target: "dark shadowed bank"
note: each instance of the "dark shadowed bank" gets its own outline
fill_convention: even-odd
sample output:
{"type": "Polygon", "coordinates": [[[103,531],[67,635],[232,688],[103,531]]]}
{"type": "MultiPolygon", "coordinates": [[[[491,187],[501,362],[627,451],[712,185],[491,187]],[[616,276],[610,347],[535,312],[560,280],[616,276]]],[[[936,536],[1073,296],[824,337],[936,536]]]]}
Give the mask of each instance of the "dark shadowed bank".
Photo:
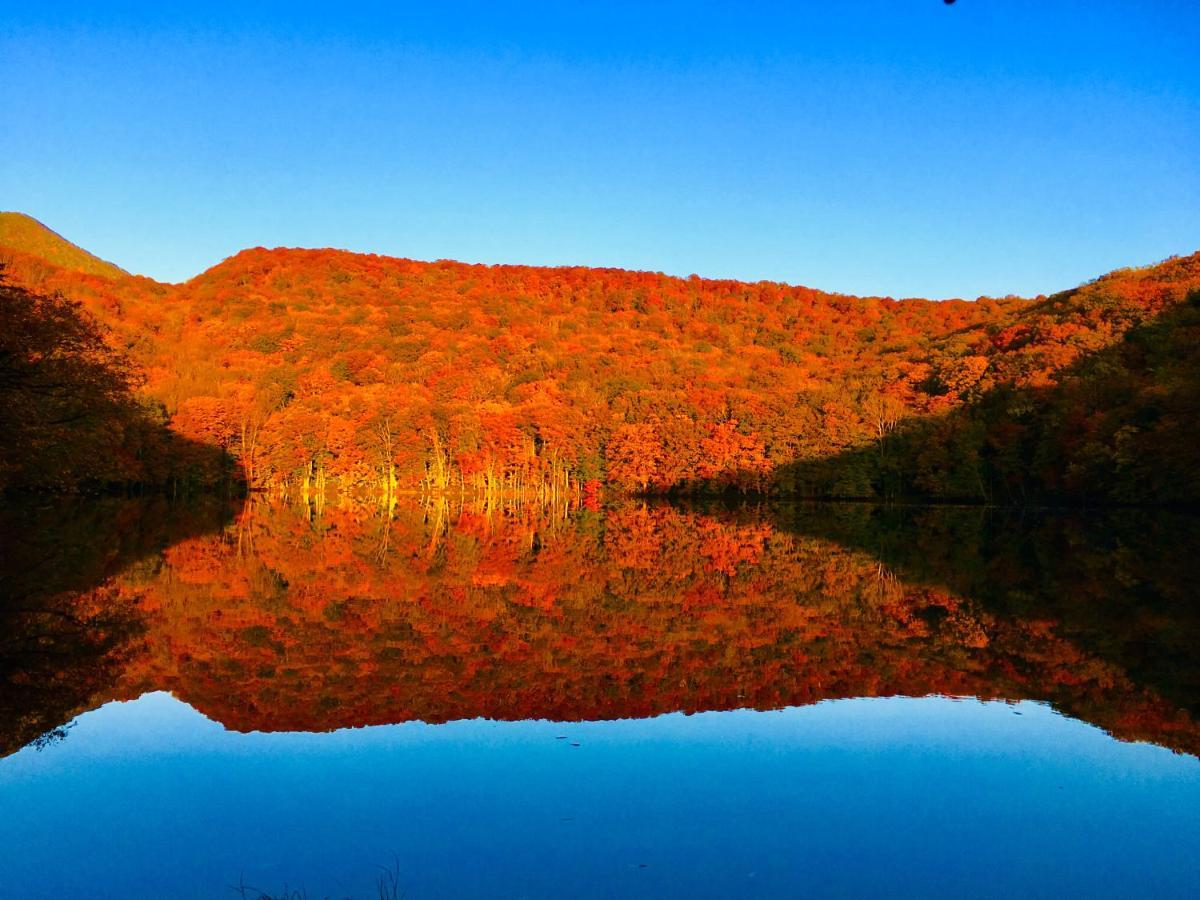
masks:
{"type": "Polygon", "coordinates": [[[871,446],[790,464],[779,475],[782,492],[801,496],[851,499],[953,501],[1020,506],[1055,504],[1124,504],[1194,506],[1200,503],[1200,291],[1192,291],[1187,302],[1127,331],[1118,343],[1083,358],[1059,374],[1054,384],[1042,387],[997,386],[968,404],[936,417],[907,419],[871,446]]]}
{"type": "Polygon", "coordinates": [[[171,429],[163,408],[136,391],[142,376],[126,354],[115,348],[106,330],[79,305],[57,294],[38,294],[6,281],[0,265],[0,494],[146,489],[182,492],[219,487],[231,492],[241,487],[240,467],[226,451],[183,437],[171,429]]]}

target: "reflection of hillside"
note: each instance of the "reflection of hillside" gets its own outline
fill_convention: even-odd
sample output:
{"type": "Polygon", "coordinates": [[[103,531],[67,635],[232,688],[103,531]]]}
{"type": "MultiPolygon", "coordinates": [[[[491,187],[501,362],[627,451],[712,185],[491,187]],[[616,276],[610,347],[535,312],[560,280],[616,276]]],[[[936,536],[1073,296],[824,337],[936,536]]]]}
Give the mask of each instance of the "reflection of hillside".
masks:
{"type": "MultiPolygon", "coordinates": [[[[1061,512],[1000,510],[974,507],[892,507],[811,504],[774,508],[774,522],[794,533],[825,538],[870,552],[907,583],[939,585],[1003,622],[1045,622],[1084,659],[1100,660],[1193,721],[1200,716],[1200,674],[1195,648],[1200,647],[1200,606],[1196,602],[1200,565],[1194,549],[1200,545],[1200,518],[1193,514],[1126,510],[1061,512]]],[[[1116,710],[1093,694],[1077,692],[1069,681],[1042,695],[1060,708],[1122,734],[1136,735],[1142,727],[1134,720],[1112,720],[1116,710]]]]}
{"type": "MultiPolygon", "coordinates": [[[[939,693],[1010,699],[1044,699],[1126,737],[1148,739],[1194,753],[1200,748],[1193,707],[1167,682],[1105,646],[1083,640],[1074,615],[1103,580],[1100,574],[1058,605],[1044,605],[1037,588],[1016,588],[1006,604],[956,588],[956,579],[901,576],[867,540],[860,549],[774,527],[762,516],[714,516],[667,507],[631,508],[573,516],[494,519],[462,514],[446,532],[417,513],[389,523],[363,512],[329,511],[317,525],[289,510],[258,508],[219,538],[188,539],[167,549],[163,567],[138,588],[150,630],[145,653],[128,666],[120,691],[124,696],[164,687],[235,730],[315,730],[417,719],[434,722],[467,717],[589,719],[651,715],[668,711],[783,706],[839,697],[939,693]]],[[[1148,562],[1127,602],[1172,596],[1174,571],[1159,585],[1148,562]]],[[[1147,611],[1144,641],[1170,637],[1170,604],[1147,611]]],[[[984,577],[1003,579],[1009,564],[992,557],[984,577]]],[[[1111,621],[1122,626],[1138,609],[1127,607],[1111,621]]],[[[1046,591],[1065,592],[1068,582],[1050,579],[1046,591]]],[[[954,560],[974,566],[966,549],[954,560]]],[[[896,539],[922,545],[917,533],[896,539]]],[[[1181,692],[1195,680],[1184,673],[1181,692]]]]}
{"type": "Polygon", "coordinates": [[[188,536],[218,530],[229,517],[226,507],[212,503],[171,506],[161,498],[135,500],[112,498],[81,503],[44,504],[36,507],[9,504],[0,515],[0,726],[0,756],[42,736],[52,737],[56,729],[109,693],[131,659],[143,653],[140,643],[145,631],[139,586],[156,578],[162,549],[188,536]]]}

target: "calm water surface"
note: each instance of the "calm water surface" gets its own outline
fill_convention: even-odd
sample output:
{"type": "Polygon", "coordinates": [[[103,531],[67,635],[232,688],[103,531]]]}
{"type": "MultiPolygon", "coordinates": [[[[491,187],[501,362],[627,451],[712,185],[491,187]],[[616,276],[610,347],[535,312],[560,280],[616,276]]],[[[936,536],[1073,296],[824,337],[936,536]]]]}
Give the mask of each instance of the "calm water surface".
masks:
{"type": "Polygon", "coordinates": [[[396,873],[404,896],[1196,896],[1200,889],[1200,698],[1197,520],[1188,516],[1005,514],[980,510],[784,506],[743,508],[617,507],[601,511],[331,510],[109,501],[14,511],[0,526],[4,604],[0,652],[0,896],[190,897],[283,895],[375,897],[382,866],[396,873]]]}

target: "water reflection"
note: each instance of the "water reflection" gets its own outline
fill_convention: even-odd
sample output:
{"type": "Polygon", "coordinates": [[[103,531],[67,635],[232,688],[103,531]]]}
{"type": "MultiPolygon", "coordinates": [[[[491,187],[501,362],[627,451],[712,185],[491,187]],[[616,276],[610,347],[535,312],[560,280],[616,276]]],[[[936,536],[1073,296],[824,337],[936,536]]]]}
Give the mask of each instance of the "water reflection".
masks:
{"type": "Polygon", "coordinates": [[[1200,626],[1195,599],[1197,522],[1187,515],[1007,515],[975,509],[905,510],[823,506],[737,509],[631,505],[600,511],[397,509],[391,518],[363,509],[306,510],[252,503],[239,510],[116,501],[87,510],[47,511],[31,529],[23,512],[7,525],[4,588],[11,597],[0,655],[4,750],[45,739],[83,710],[154,691],[168,691],[231,730],[317,732],[370,724],[467,719],[590,721],[739,708],[772,709],[837,698],[936,694],[1044,702],[1126,739],[1147,740],[1188,754],[1200,752],[1196,655],[1200,626]]]}
{"type": "Polygon", "coordinates": [[[0,515],[0,754],[6,755],[32,741],[43,743],[61,738],[70,719],[111,695],[130,666],[144,655],[149,621],[139,585],[153,582],[161,567],[165,548],[195,535],[217,535],[234,517],[229,506],[208,500],[187,505],[172,504],[161,498],[134,500],[108,498],[74,503],[44,503],[6,507],[0,515]]]}

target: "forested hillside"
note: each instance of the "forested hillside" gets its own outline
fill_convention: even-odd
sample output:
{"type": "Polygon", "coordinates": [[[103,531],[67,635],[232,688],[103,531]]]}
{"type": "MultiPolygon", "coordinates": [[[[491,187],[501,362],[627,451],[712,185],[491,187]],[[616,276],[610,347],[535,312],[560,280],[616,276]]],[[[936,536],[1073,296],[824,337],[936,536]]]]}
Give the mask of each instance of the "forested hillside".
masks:
{"type": "Polygon", "coordinates": [[[780,284],[709,280],[621,270],[430,263],[330,250],[247,249],[186,283],[166,286],[141,277],[55,263],[70,257],[48,237],[0,245],[9,281],[44,295],[57,291],[85,306],[142,374],[141,397],[184,439],[217,452],[187,459],[190,481],[213,484],[229,480],[228,457],[251,488],[312,499],[335,495],[387,502],[408,491],[532,499],[613,491],[641,493],[729,490],[846,497],[910,496],[1017,503],[1040,501],[1188,502],[1200,500],[1197,466],[1200,311],[1200,254],[1141,269],[1120,270],[1076,289],[1045,297],[938,301],[851,297],[780,284]]]}

